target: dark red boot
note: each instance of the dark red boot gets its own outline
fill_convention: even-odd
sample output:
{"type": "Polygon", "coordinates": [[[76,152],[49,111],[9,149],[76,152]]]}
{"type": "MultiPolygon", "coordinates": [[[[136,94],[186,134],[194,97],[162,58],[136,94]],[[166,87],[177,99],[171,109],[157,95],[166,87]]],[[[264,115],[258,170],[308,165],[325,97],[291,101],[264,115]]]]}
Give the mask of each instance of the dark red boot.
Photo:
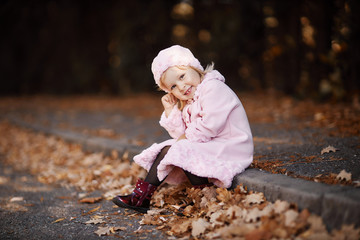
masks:
{"type": "Polygon", "coordinates": [[[146,213],[149,209],[151,197],[157,188],[157,186],[151,184],[142,180],[143,179],[138,179],[136,186],[132,193],[128,195],[122,196],[118,196],[114,197],[112,201],[117,205],[120,207],[133,209],[137,211],[142,213],[146,213]]]}

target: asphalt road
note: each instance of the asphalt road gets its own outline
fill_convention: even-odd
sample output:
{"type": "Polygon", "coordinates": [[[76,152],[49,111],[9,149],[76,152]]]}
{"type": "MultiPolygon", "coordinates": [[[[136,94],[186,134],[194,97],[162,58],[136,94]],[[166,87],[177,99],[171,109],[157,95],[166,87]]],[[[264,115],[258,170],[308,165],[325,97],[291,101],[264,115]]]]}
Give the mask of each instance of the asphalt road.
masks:
{"type": "MultiPolygon", "coordinates": [[[[281,164],[278,168],[297,176],[314,177],[320,174],[337,174],[344,170],[351,173],[353,181],[360,181],[360,138],[355,136],[340,137],[327,135],[326,129],[316,128],[299,128],[295,119],[287,123],[285,128],[283,123],[250,123],[254,139],[254,158],[260,161],[275,161],[281,164]],[[330,145],[334,147],[339,151],[321,154],[321,150],[330,145]]],[[[95,138],[110,141],[115,145],[124,144],[138,152],[155,142],[159,142],[169,138],[167,133],[158,123],[160,117],[132,117],[125,113],[117,111],[84,111],[49,109],[33,109],[17,109],[2,112],[3,119],[8,119],[12,122],[43,132],[76,135],[83,139],[95,138]],[[112,133],[107,135],[106,130],[112,133]]]]}
{"type": "MultiPolygon", "coordinates": [[[[79,197],[82,193],[73,189],[69,189],[56,186],[45,185],[37,181],[35,177],[25,173],[13,171],[11,167],[0,165],[0,239],[34,239],[38,240],[42,239],[46,240],[51,239],[104,239],[95,233],[99,227],[118,227],[123,228],[108,236],[105,239],[169,239],[166,235],[152,226],[145,225],[141,227],[140,222],[142,215],[129,210],[125,210],[120,208],[114,208],[114,204],[110,201],[106,200],[93,204],[79,203],[79,197]],[[96,216],[102,216],[103,223],[96,224],[87,224],[85,223],[96,216]]],[[[89,197],[101,196],[101,193],[93,192],[89,197]]]]}

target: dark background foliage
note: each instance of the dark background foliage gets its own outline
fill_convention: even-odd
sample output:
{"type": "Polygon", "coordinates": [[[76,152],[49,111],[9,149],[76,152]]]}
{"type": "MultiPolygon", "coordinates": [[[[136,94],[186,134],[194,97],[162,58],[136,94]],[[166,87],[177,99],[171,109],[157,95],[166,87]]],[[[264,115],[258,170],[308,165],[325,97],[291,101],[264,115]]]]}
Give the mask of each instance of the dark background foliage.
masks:
{"type": "Polygon", "coordinates": [[[213,61],[216,67],[226,78],[227,82],[232,88],[242,91],[248,90],[257,91],[273,89],[300,97],[312,97],[320,99],[344,99],[359,92],[360,88],[359,78],[360,4],[358,0],[295,0],[291,1],[279,0],[239,0],[147,1],[138,0],[126,1],[8,1],[1,1],[0,18],[0,54],[1,95],[28,94],[113,94],[118,95],[149,91],[155,91],[156,87],[152,79],[150,65],[159,50],[174,44],[180,44],[190,48],[204,66],[213,61]]]}

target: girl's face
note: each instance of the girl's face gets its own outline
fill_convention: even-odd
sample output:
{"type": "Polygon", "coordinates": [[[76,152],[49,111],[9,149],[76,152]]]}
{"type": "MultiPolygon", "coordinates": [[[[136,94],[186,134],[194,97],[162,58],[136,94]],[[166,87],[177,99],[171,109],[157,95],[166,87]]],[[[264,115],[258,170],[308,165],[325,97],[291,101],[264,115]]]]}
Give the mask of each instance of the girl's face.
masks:
{"type": "Polygon", "coordinates": [[[164,77],[162,81],[163,85],[169,93],[173,94],[177,99],[185,101],[190,100],[194,97],[195,90],[201,81],[201,76],[197,71],[190,67],[179,68],[177,67],[171,67],[164,72],[164,77]]]}

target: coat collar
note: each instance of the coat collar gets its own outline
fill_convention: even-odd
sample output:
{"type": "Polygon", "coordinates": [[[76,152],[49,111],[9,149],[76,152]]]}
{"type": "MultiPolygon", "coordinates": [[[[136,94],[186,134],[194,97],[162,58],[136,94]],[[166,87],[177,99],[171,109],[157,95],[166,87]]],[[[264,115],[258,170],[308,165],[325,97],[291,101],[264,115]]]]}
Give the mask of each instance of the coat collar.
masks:
{"type": "Polygon", "coordinates": [[[197,87],[195,92],[194,95],[193,99],[188,101],[188,104],[190,104],[195,101],[199,98],[199,93],[200,95],[201,90],[206,83],[207,82],[211,80],[217,80],[223,82],[225,82],[225,79],[223,75],[221,74],[216,70],[213,70],[205,74],[201,82],[197,87]]]}

